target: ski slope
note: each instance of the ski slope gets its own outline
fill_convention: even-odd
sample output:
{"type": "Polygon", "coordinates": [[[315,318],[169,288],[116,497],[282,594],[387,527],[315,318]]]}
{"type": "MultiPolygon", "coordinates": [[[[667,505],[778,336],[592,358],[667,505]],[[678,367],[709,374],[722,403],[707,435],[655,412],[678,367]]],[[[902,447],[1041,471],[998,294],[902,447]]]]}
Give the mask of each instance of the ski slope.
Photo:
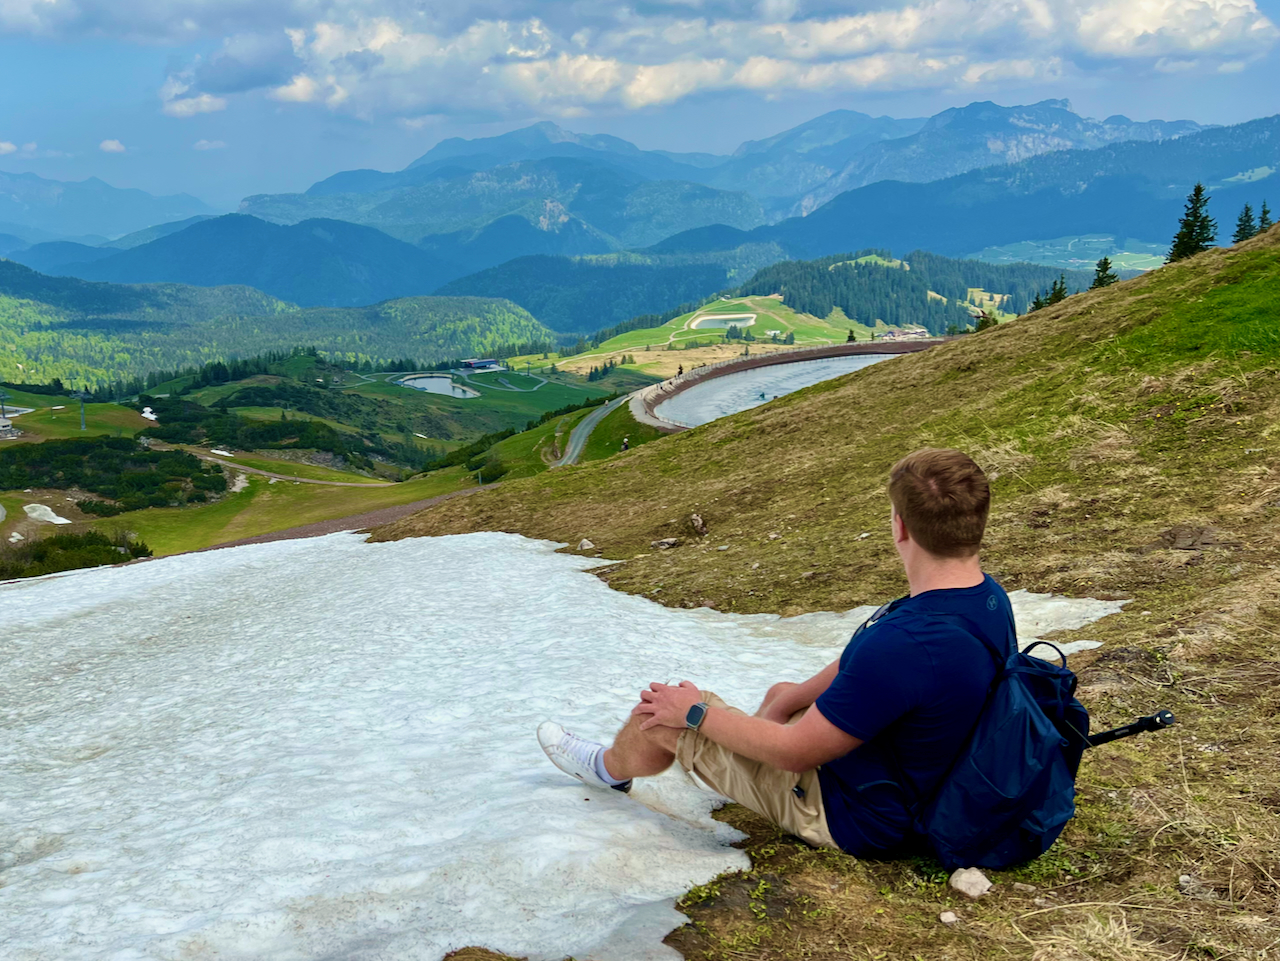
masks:
{"type": "MultiPolygon", "coordinates": [[[[530,958],[656,959],[675,956],[660,940],[682,921],[672,899],[720,872],[748,867],[732,829],[709,818],[714,801],[676,771],[637,785],[632,797],[586,789],[548,764],[533,737],[537,722],[550,717],[585,735],[606,738],[626,716],[641,686],[652,680],[692,680],[743,706],[753,706],[774,680],[803,678],[833,658],[867,610],[789,619],[670,609],[610,589],[583,569],[597,563],[512,534],[479,534],[368,545],[356,534],[255,545],[0,585],[0,656],[7,690],[0,702],[0,897],[6,961],[133,961],[186,958],[434,961],[458,946],[479,945],[530,958]]],[[[1026,635],[1087,623],[1121,605],[1018,594],[1014,602],[1026,635]]]]}

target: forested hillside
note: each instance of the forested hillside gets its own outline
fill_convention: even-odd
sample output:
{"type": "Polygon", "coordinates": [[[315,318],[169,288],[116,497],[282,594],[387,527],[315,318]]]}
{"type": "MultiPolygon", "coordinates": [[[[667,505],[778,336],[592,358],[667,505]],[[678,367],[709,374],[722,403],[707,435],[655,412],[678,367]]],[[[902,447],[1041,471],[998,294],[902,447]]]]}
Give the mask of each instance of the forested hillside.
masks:
{"type": "MultiPolygon", "coordinates": [[[[1009,298],[1001,303],[1002,312],[1025,314],[1029,301],[1060,277],[1061,271],[1032,265],[992,265],[976,261],[956,260],[917,250],[898,262],[885,250],[865,250],[854,253],[839,254],[811,261],[786,261],[764,268],[736,292],[741,295],[782,294],[784,302],[795,311],[825,318],[837,307],[850,319],[873,326],[877,319],[891,326],[922,325],[936,335],[972,324],[972,318],[964,304],[972,287],[1009,298]]],[[[1083,272],[1067,273],[1068,290],[1087,289],[1091,278],[1083,272]]]]}
{"type": "Polygon", "coordinates": [[[156,370],[195,366],[211,361],[311,345],[355,363],[411,356],[428,363],[461,356],[490,353],[510,344],[553,346],[557,336],[523,309],[505,300],[468,297],[424,297],[393,300],[366,307],[301,309],[246,287],[199,288],[180,285],[117,285],[43,276],[12,262],[0,261],[0,381],[45,382],[58,378],[70,385],[104,386],[156,370]]]}
{"type": "Polygon", "coordinates": [[[608,327],[640,314],[651,313],[716,292],[728,285],[728,271],[712,263],[666,267],[613,261],[542,256],[521,258],[452,282],[439,290],[442,295],[481,294],[506,298],[530,311],[552,329],[564,332],[584,333],[608,327]]]}

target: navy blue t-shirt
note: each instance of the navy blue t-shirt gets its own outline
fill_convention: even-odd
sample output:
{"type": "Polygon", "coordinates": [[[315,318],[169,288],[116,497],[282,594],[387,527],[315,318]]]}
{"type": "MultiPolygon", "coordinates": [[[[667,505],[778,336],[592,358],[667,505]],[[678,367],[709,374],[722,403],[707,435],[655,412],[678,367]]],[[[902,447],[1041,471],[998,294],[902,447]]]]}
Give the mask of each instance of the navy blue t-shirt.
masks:
{"type": "Polygon", "coordinates": [[[856,633],[840,657],[839,673],[814,705],[834,726],[866,742],[850,753],[820,767],[819,776],[829,830],[842,849],[853,854],[887,853],[899,848],[913,836],[908,805],[930,797],[964,745],[982,709],[996,670],[991,652],[960,623],[920,616],[930,612],[961,615],[1000,649],[1012,638],[1012,610],[1006,593],[990,575],[973,588],[933,590],[893,601],[878,617],[856,633]]]}

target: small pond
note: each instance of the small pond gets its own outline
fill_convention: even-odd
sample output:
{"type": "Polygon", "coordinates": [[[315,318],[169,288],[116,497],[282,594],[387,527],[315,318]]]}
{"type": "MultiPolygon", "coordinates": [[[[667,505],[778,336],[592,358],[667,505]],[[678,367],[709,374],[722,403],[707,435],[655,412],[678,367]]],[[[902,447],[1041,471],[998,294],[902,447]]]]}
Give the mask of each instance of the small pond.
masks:
{"type": "Polygon", "coordinates": [[[747,313],[741,314],[708,314],[695,318],[690,325],[690,329],[726,329],[731,326],[742,327],[754,326],[757,314],[747,313]]]}
{"type": "Polygon", "coordinates": [[[478,391],[454,383],[449,375],[420,375],[401,379],[394,383],[413,389],[463,399],[468,399],[480,396],[478,391]]]}

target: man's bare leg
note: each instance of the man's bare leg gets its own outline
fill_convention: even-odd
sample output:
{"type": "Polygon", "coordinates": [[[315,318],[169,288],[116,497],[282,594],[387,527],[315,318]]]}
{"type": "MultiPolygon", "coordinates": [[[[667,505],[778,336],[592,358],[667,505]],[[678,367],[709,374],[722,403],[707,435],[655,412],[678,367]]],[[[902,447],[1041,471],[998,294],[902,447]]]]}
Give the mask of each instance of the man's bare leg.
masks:
{"type": "Polygon", "coordinates": [[[643,732],[639,725],[645,718],[633,715],[620,731],[612,747],[605,750],[603,761],[608,774],[619,780],[657,775],[666,770],[674,762],[676,746],[681,730],[665,727],[655,727],[643,732]]]}

